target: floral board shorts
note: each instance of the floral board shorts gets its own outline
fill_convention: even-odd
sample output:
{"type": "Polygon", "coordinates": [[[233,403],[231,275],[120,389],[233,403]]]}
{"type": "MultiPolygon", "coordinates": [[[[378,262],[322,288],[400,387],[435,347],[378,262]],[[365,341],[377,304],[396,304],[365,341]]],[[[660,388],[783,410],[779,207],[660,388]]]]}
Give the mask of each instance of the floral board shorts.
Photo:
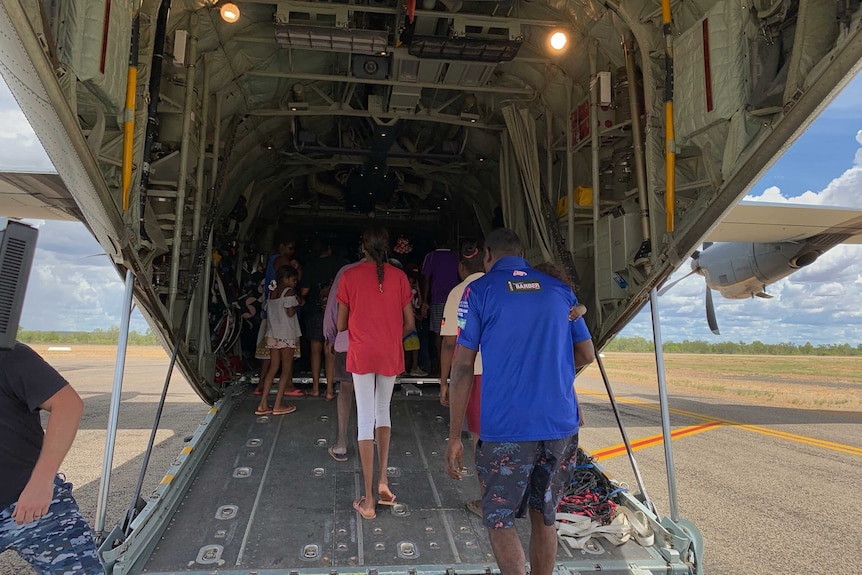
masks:
{"type": "Polygon", "coordinates": [[[283,349],[290,348],[294,350],[294,358],[300,358],[300,347],[299,338],[295,339],[286,339],[267,337],[266,348],[271,350],[274,349],[283,349]]]}
{"type": "Polygon", "coordinates": [[[578,434],[565,439],[522,442],[478,442],[476,454],[477,474],[482,486],[484,494],[482,501],[483,523],[488,529],[500,529],[513,527],[515,518],[525,517],[528,506],[541,512],[546,526],[554,526],[557,507],[575,470],[578,442],[578,434]]]}

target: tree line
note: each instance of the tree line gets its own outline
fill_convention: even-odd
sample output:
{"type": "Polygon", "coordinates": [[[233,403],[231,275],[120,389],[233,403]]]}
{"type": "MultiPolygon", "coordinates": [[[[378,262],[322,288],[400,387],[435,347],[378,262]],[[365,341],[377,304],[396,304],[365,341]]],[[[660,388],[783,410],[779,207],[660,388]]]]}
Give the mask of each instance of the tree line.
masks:
{"type": "MultiPolygon", "coordinates": [[[[786,342],[774,344],[767,344],[759,341],[749,342],[732,342],[728,341],[711,343],[698,340],[685,340],[681,342],[664,342],[662,347],[665,353],[716,354],[777,355],[793,355],[840,356],[862,356],[862,344],[854,346],[846,343],[842,344],[830,344],[812,345],[809,341],[802,345],[786,342]]],[[[636,337],[617,337],[606,346],[603,351],[614,352],[654,352],[654,341],[638,336],[636,337]]]]}
{"type": "MultiPolygon", "coordinates": [[[[19,328],[17,335],[18,341],[35,344],[96,345],[116,345],[119,341],[119,327],[113,326],[106,330],[98,329],[89,332],[79,331],[66,332],[58,331],[33,331],[19,328]]],[[[134,331],[130,331],[128,339],[128,345],[161,345],[160,339],[148,328],[144,334],[134,331]]]]}
{"type": "MultiPolygon", "coordinates": [[[[748,343],[727,341],[711,343],[699,340],[685,340],[681,342],[663,342],[664,353],[774,355],[856,356],[862,356],[862,343],[855,346],[846,343],[813,345],[809,342],[801,345],[787,342],[768,344],[758,341],[748,343]]],[[[98,329],[89,332],[77,331],[72,332],[19,330],[17,339],[21,342],[39,344],[116,345],[119,340],[119,327],[113,326],[106,330],[98,329]]],[[[617,337],[606,346],[603,351],[612,352],[654,352],[654,346],[652,341],[637,335],[636,337],[617,337]]],[[[130,332],[128,341],[129,345],[161,345],[160,339],[149,329],[144,333],[130,332]]]]}

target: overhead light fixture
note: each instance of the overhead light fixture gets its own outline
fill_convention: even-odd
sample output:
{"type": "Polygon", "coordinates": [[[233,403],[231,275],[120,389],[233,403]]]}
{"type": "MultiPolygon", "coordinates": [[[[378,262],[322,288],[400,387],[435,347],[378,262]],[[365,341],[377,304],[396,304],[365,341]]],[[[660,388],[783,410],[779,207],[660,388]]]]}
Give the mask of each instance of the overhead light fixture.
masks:
{"type": "Polygon", "coordinates": [[[556,51],[560,51],[564,49],[567,44],[568,39],[566,33],[562,31],[558,30],[551,33],[549,37],[549,43],[551,48],[556,51]]]}
{"type": "Polygon", "coordinates": [[[289,102],[288,106],[291,111],[308,110],[309,106],[307,102],[289,102]]]}
{"type": "Polygon", "coordinates": [[[480,118],[479,114],[463,112],[460,115],[461,120],[470,122],[471,123],[476,123],[480,118]]]}
{"type": "Polygon", "coordinates": [[[222,4],[220,8],[220,14],[223,20],[228,23],[234,23],[238,21],[240,17],[240,11],[237,5],[229,2],[228,3],[222,4]]]}

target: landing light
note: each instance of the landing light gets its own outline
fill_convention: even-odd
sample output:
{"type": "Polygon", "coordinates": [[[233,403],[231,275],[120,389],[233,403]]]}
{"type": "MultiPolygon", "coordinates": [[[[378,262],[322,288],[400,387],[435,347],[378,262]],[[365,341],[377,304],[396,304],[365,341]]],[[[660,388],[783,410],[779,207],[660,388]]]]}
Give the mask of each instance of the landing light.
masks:
{"type": "Polygon", "coordinates": [[[552,33],[549,39],[550,46],[553,50],[560,51],[564,49],[567,43],[567,36],[565,32],[557,31],[552,33]]]}
{"type": "Polygon", "coordinates": [[[224,4],[220,8],[220,14],[223,20],[228,23],[234,23],[239,20],[240,15],[240,11],[238,7],[234,4],[229,2],[224,4]]]}

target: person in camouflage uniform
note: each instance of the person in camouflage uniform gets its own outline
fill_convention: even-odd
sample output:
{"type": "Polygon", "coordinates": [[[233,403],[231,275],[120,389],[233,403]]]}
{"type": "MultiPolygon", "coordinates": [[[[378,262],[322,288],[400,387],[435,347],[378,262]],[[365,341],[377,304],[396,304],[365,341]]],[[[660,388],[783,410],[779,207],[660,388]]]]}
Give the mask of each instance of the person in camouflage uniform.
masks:
{"type": "Polygon", "coordinates": [[[0,553],[13,549],[41,575],[104,575],[104,570],[98,558],[91,530],[83,518],[71,493],[72,486],[57,472],[75,437],[83,408],[80,397],[62,376],[26,345],[17,343],[13,349],[0,351],[0,468],[3,472],[0,482],[0,553]],[[48,411],[50,415],[44,433],[41,426],[40,410],[48,411]]]}

